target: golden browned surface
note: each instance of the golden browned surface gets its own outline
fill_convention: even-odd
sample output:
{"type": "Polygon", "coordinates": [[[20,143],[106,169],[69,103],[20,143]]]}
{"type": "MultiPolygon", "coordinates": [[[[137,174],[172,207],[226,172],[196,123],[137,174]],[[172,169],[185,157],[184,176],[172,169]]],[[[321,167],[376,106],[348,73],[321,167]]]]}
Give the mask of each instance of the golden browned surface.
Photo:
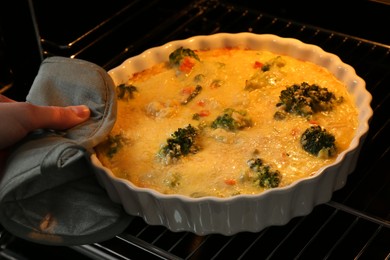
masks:
{"type": "Polygon", "coordinates": [[[197,62],[189,74],[182,73],[164,63],[134,75],[127,83],[137,87],[133,100],[118,100],[118,118],[110,136],[121,135],[123,147],[111,157],[107,155],[107,145],[103,144],[96,148],[98,158],[119,177],[127,179],[141,187],[148,187],[169,194],[182,194],[190,196],[210,196],[227,197],[239,194],[257,194],[265,189],[253,183],[253,174],[248,167],[247,161],[255,155],[282,174],[281,186],[289,185],[296,180],[310,176],[320,168],[333,162],[335,157],[327,159],[317,158],[301,149],[299,139],[304,130],[314,124],[319,124],[335,135],[338,152],[345,150],[353,138],[358,121],[356,108],[344,85],[326,70],[314,64],[283,56],[275,60],[282,64],[265,73],[261,72],[257,65],[273,61],[278,55],[265,51],[256,51],[233,49],[222,49],[210,51],[198,51],[201,62],[197,62]],[[331,111],[318,113],[309,118],[293,115],[278,121],[273,118],[279,98],[280,91],[293,84],[300,84],[304,82],[326,87],[338,97],[343,96],[344,100],[331,111]],[[201,133],[201,149],[198,153],[189,155],[174,162],[167,163],[157,157],[159,150],[173,132],[188,125],[196,126],[203,125],[201,133]],[[211,123],[226,107],[246,111],[254,124],[250,127],[234,132],[208,127],[211,123]],[[186,105],[180,104],[197,84],[202,86],[202,92],[186,105]],[[244,90],[248,79],[256,83],[256,89],[244,90]],[[196,112],[201,115],[199,120],[191,119],[196,112]],[[194,77],[200,74],[204,76],[194,77]]]}

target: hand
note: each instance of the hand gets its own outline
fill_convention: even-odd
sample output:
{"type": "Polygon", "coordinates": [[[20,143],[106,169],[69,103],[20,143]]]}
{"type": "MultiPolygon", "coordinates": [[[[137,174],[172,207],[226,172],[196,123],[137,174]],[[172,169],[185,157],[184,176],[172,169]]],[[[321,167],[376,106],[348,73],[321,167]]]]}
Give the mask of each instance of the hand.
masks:
{"type": "Polygon", "coordinates": [[[63,107],[53,106],[39,106],[24,102],[17,102],[0,94],[0,170],[1,168],[1,162],[4,158],[4,151],[1,151],[11,146],[26,136],[30,132],[34,130],[46,128],[46,129],[63,130],[70,128],[87,120],[90,115],[90,111],[88,107],[83,105],[63,107]]]}

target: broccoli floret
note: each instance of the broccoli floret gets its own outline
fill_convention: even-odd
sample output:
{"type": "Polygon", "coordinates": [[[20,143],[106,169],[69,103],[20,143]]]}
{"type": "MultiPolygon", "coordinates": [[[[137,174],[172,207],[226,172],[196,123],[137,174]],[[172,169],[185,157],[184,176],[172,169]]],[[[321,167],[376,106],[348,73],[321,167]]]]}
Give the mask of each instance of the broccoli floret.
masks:
{"type": "Polygon", "coordinates": [[[314,84],[311,85],[305,82],[301,83],[301,85],[295,84],[286,88],[286,89],[281,91],[280,96],[280,102],[275,106],[282,106],[285,111],[289,113],[296,114],[302,116],[309,116],[317,112],[326,111],[332,110],[334,103],[342,101],[341,97],[338,101],[335,95],[326,88],[319,87],[318,85],[314,84]]]}
{"type": "Polygon", "coordinates": [[[165,177],[164,181],[163,181],[165,185],[172,189],[181,185],[182,174],[175,172],[173,173],[168,173],[166,179],[165,177]]]}
{"type": "Polygon", "coordinates": [[[301,137],[300,142],[304,150],[311,154],[321,158],[328,158],[332,156],[336,153],[335,139],[334,135],[333,135],[320,126],[316,125],[317,126],[312,126],[305,130],[301,137]]]}
{"type": "Polygon", "coordinates": [[[117,89],[117,95],[118,99],[133,99],[134,97],[134,92],[138,91],[136,87],[132,85],[130,85],[120,84],[119,86],[118,84],[116,91],[117,89]]]}
{"type": "Polygon", "coordinates": [[[262,187],[269,188],[274,188],[279,186],[281,179],[281,175],[279,171],[277,170],[272,170],[270,166],[263,163],[263,161],[259,158],[253,158],[248,161],[248,166],[249,164],[250,169],[257,173],[258,181],[260,186],[262,187]]]}
{"type": "Polygon", "coordinates": [[[124,137],[120,134],[119,134],[112,136],[113,135],[109,135],[107,140],[106,143],[108,146],[107,152],[106,153],[109,158],[111,158],[123,147],[125,142],[124,137]]]}
{"type": "Polygon", "coordinates": [[[278,68],[285,66],[285,62],[281,56],[276,56],[276,57],[268,61],[261,67],[261,71],[265,72],[268,71],[273,67],[280,67],[278,68]]]}
{"type": "Polygon", "coordinates": [[[200,150],[200,146],[198,144],[198,140],[199,130],[190,124],[184,128],[180,128],[173,133],[170,138],[168,138],[166,143],[160,150],[158,154],[162,158],[168,163],[172,161],[172,160],[176,160],[180,158],[189,154],[195,154],[200,150]]]}
{"type": "Polygon", "coordinates": [[[185,100],[181,102],[182,105],[186,105],[187,104],[191,101],[197,96],[201,93],[202,89],[202,86],[198,85],[197,85],[195,89],[185,100]]]}
{"type": "Polygon", "coordinates": [[[224,81],[219,79],[216,79],[212,81],[210,85],[210,88],[214,89],[217,88],[221,87],[224,83],[224,81]]]}
{"type": "Polygon", "coordinates": [[[232,108],[226,108],[223,113],[214,120],[211,125],[212,128],[221,128],[229,131],[233,131],[240,130],[246,127],[248,127],[252,125],[252,121],[248,116],[246,112],[247,111],[238,111],[232,108]]]}
{"type": "Polygon", "coordinates": [[[191,57],[199,61],[200,60],[197,54],[192,50],[188,48],[185,48],[181,47],[173,51],[169,56],[169,64],[172,66],[179,66],[184,57],[191,57]]]}
{"type": "Polygon", "coordinates": [[[201,117],[199,113],[195,113],[194,115],[193,113],[192,119],[195,120],[200,120],[200,116],[201,117]]]}
{"type": "Polygon", "coordinates": [[[194,82],[198,83],[199,82],[203,81],[205,79],[205,75],[203,74],[197,74],[194,78],[194,82]]]}
{"type": "Polygon", "coordinates": [[[278,121],[284,120],[287,116],[287,113],[285,112],[280,111],[276,111],[274,114],[273,118],[278,121]]]}
{"type": "Polygon", "coordinates": [[[286,63],[284,59],[280,56],[276,56],[268,61],[263,65],[262,64],[261,69],[256,71],[245,83],[245,87],[244,89],[248,91],[252,91],[258,89],[260,89],[267,86],[273,85],[278,81],[281,79],[281,68],[285,66],[286,63]]]}

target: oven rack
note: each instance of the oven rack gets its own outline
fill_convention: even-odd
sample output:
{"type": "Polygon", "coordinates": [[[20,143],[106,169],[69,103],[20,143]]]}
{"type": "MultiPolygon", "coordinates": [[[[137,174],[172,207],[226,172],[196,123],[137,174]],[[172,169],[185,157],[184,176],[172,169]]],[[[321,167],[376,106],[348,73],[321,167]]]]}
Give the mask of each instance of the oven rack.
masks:
{"type": "Polygon", "coordinates": [[[108,70],[118,65],[129,57],[136,55],[148,48],[161,45],[169,41],[186,38],[196,35],[223,32],[237,32],[270,33],[285,37],[292,37],[321,47],[326,51],[336,54],[345,62],[353,66],[357,72],[366,82],[367,88],[373,96],[372,105],[374,115],[370,123],[370,130],[361,151],[356,170],[349,176],[345,187],[335,192],[330,202],[316,206],[309,215],[295,218],[283,226],[273,226],[256,233],[244,232],[232,236],[214,235],[199,236],[188,232],[172,232],[163,227],[147,225],[140,217],[135,217],[126,230],[114,238],[100,243],[64,248],[38,245],[16,238],[4,231],[0,235],[0,255],[8,259],[33,259],[37,252],[60,259],[68,259],[73,256],[77,259],[285,259],[390,259],[390,176],[388,168],[390,159],[387,137],[390,129],[389,111],[390,105],[390,46],[373,41],[262,12],[252,7],[212,0],[213,1],[184,1],[179,8],[172,3],[176,1],[151,1],[147,8],[139,9],[140,1],[135,1],[120,14],[107,19],[103,27],[96,28],[78,42],[67,48],[59,48],[62,43],[42,41],[46,56],[56,55],[71,56],[95,62],[108,70]],[[150,18],[143,28],[135,28],[134,23],[146,15],[150,18]],[[131,31],[131,35],[126,35],[125,31],[131,31]],[[102,54],[102,50],[110,49],[102,54]]]}

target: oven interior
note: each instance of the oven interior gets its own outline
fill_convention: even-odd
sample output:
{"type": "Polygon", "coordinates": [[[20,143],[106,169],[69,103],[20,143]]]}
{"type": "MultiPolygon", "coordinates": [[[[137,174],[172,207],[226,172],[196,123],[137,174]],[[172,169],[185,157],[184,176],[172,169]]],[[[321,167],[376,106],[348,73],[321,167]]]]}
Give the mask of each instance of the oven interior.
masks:
{"type": "Polygon", "coordinates": [[[147,225],[140,217],[135,217],[126,230],[110,240],[95,244],[66,247],[44,246],[19,239],[0,227],[0,259],[71,259],[178,259],[390,259],[390,180],[389,167],[390,155],[388,137],[390,126],[389,114],[390,104],[390,35],[385,27],[390,23],[390,3],[386,1],[357,1],[346,8],[335,1],[318,1],[303,4],[293,1],[220,1],[214,0],[152,1],[80,1],[70,0],[60,4],[56,1],[25,0],[12,3],[2,1],[0,25],[2,45],[0,56],[3,60],[0,82],[12,82],[12,86],[4,93],[17,100],[24,99],[43,58],[56,55],[83,59],[96,63],[109,71],[127,59],[151,47],[158,46],[170,41],[202,34],[245,32],[276,34],[283,37],[292,37],[321,47],[326,51],[336,54],[345,62],[353,66],[357,72],[366,82],[367,88],[373,96],[372,105],[374,115],[370,123],[370,130],[360,154],[356,170],[349,176],[345,187],[335,192],[329,202],[315,207],[309,215],[295,218],[283,226],[273,226],[256,233],[244,232],[229,236],[215,234],[200,236],[187,232],[172,232],[163,227],[147,225]]]}

